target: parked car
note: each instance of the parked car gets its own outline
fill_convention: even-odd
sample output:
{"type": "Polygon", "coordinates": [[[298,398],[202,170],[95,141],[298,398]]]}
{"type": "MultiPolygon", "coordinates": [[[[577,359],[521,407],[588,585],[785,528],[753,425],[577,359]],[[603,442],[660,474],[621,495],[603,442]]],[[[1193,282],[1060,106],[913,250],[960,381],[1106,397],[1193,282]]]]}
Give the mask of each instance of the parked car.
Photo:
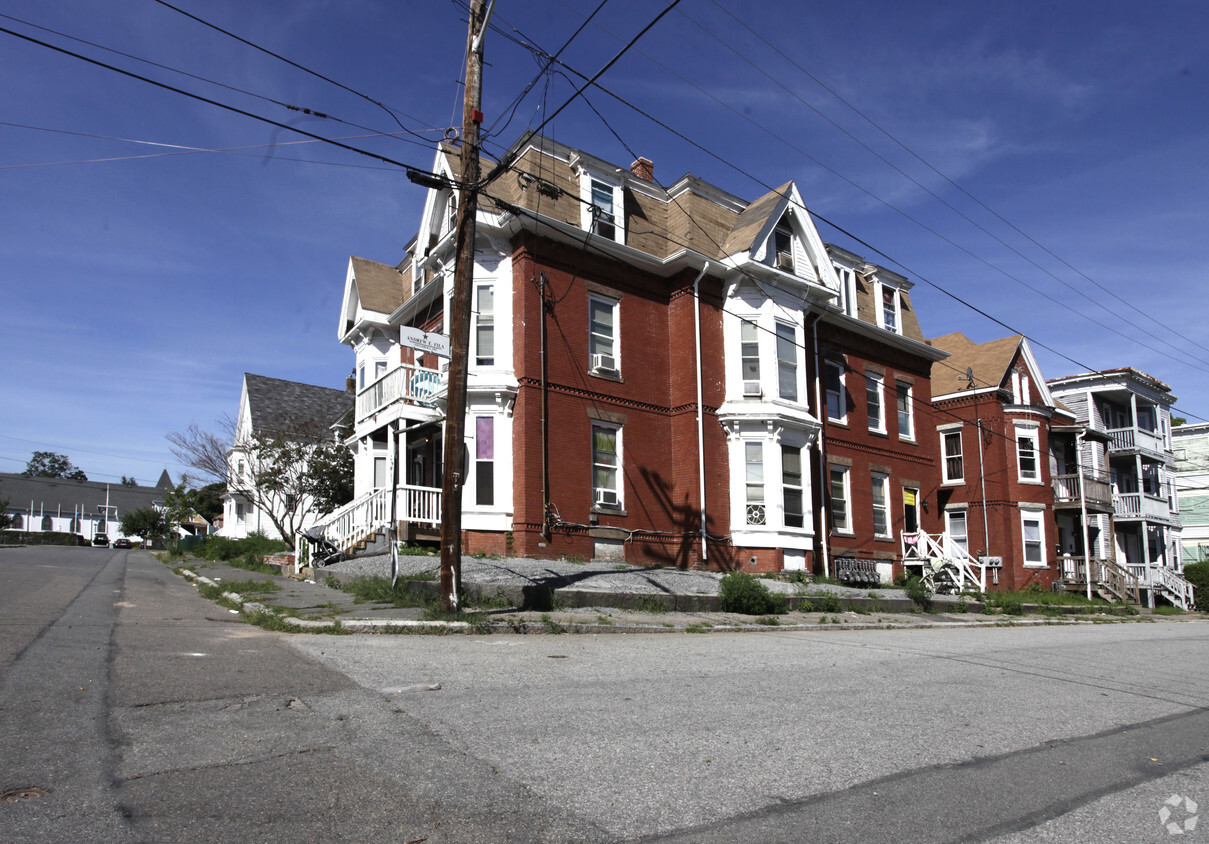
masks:
{"type": "Polygon", "coordinates": [[[94,534],[92,541],[92,545],[95,547],[109,547],[109,539],[107,534],[101,533],[94,534]]]}
{"type": "Polygon", "coordinates": [[[133,547],[132,543],[129,539],[122,537],[114,540],[112,544],[112,548],[117,549],[130,549],[133,547]]]}

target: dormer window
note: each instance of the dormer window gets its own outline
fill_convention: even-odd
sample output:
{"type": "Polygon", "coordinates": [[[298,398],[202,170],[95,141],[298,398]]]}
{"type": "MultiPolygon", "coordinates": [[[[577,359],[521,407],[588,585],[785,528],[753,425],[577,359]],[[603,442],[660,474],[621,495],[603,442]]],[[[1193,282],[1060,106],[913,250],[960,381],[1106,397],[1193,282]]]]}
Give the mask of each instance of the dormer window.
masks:
{"type": "Polygon", "coordinates": [[[896,288],[879,282],[879,288],[881,303],[879,314],[880,325],[887,330],[898,334],[902,334],[901,321],[901,314],[900,291],[896,288]]]}
{"type": "Polygon", "coordinates": [[[786,272],[793,273],[795,268],[793,244],[793,233],[788,218],[783,218],[773,231],[773,243],[774,249],[773,260],[774,266],[778,269],[786,272]]]}
{"type": "Polygon", "coordinates": [[[625,243],[625,228],[623,190],[621,182],[610,173],[599,171],[590,171],[582,166],[579,170],[580,178],[581,222],[582,227],[596,236],[619,243],[625,243]]]}
{"type": "Polygon", "coordinates": [[[837,305],[843,314],[856,317],[856,296],[855,273],[851,268],[834,265],[839,284],[837,305]]]}
{"type": "Polygon", "coordinates": [[[590,230],[595,234],[610,240],[616,240],[616,218],[614,204],[614,192],[613,187],[593,178],[591,182],[591,204],[589,211],[592,217],[590,230]]]}

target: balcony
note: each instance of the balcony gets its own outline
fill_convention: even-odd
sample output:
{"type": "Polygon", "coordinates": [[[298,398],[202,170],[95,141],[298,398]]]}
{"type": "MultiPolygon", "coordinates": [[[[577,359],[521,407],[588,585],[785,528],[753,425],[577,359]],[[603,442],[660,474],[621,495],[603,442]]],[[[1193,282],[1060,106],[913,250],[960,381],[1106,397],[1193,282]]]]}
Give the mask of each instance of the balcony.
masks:
{"type": "MultiPolygon", "coordinates": [[[[1085,471],[1083,478],[1083,501],[1089,511],[1109,513],[1113,508],[1113,499],[1111,487],[1106,478],[1085,471]]],[[[1078,474],[1053,475],[1054,504],[1056,508],[1081,507],[1078,474]]]]}
{"type": "Polygon", "coordinates": [[[1111,454],[1134,453],[1141,453],[1159,459],[1165,460],[1169,458],[1162,436],[1156,432],[1135,427],[1108,429],[1111,440],[1109,449],[1111,454]]]}
{"type": "Polygon", "coordinates": [[[1171,524],[1178,524],[1178,515],[1171,509],[1169,498],[1156,496],[1146,493],[1119,493],[1113,496],[1113,504],[1116,518],[1155,521],[1171,524]]]}
{"type": "Polygon", "coordinates": [[[358,423],[373,415],[399,402],[425,407],[433,407],[435,400],[445,392],[447,385],[447,373],[411,365],[401,365],[367,386],[358,393],[356,403],[356,418],[358,423]]]}

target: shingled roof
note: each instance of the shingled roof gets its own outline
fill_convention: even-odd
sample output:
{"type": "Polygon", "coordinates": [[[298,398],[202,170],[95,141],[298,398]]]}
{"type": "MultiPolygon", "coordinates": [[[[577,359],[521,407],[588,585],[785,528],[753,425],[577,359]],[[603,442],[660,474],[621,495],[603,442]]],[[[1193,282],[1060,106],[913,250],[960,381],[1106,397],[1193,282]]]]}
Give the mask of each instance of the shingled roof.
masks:
{"type": "Polygon", "coordinates": [[[974,388],[999,387],[1003,382],[1023,338],[1019,334],[979,344],[974,342],[959,331],[929,341],[935,347],[951,354],[945,365],[934,369],[932,375],[932,395],[938,397],[970,390],[972,385],[965,378],[967,370],[973,374],[974,388]]]}
{"type": "Polygon", "coordinates": [[[410,295],[410,285],[397,268],[355,256],[350,256],[361,306],[367,310],[388,314],[396,310],[410,295]]]}
{"type": "Polygon", "coordinates": [[[259,433],[296,433],[301,426],[325,429],[337,423],[352,410],[354,398],[350,392],[257,375],[245,372],[245,385],[253,430],[259,433]]]}
{"type": "Polygon", "coordinates": [[[9,510],[27,511],[31,503],[36,513],[54,514],[61,511],[66,516],[71,516],[80,506],[86,516],[96,516],[99,512],[98,507],[105,505],[107,497],[118,518],[127,513],[163,501],[164,487],[138,486],[125,486],[121,484],[92,481],[78,481],[61,478],[29,477],[20,474],[0,473],[0,498],[8,500],[9,510]]]}

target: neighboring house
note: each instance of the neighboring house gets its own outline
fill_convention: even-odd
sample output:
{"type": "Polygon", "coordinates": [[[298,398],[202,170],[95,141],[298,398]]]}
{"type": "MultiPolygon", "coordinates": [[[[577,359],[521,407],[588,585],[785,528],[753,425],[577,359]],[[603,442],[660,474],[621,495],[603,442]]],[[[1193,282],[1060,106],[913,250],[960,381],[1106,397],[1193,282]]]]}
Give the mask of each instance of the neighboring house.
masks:
{"type": "Polygon", "coordinates": [[[258,441],[279,438],[292,441],[335,437],[337,426],[352,412],[353,398],[351,390],[338,390],[246,373],[244,377],[233,445],[228,452],[228,475],[221,529],[214,532],[226,537],[241,538],[253,533],[261,533],[271,538],[281,538],[286,534],[307,529],[323,514],[314,512],[314,501],[309,495],[296,493],[293,487],[283,490],[267,489],[259,480],[267,468],[255,447],[258,441]]]}
{"type": "Polygon", "coordinates": [[[1181,538],[1179,504],[1174,481],[1175,458],[1172,448],[1170,408],[1176,400],[1168,385],[1151,376],[1129,367],[1051,379],[1048,383],[1052,394],[1090,430],[1108,435],[1106,443],[1089,442],[1087,468],[1107,472],[1113,495],[1113,518],[1098,517],[1102,537],[1112,535],[1112,556],[1136,578],[1144,600],[1152,607],[1159,597],[1186,608],[1191,604],[1192,588],[1182,576],[1181,538]]]}
{"type": "MultiPolygon", "coordinates": [[[[931,363],[945,355],[923,341],[904,278],[823,243],[793,182],[749,203],[689,175],[664,188],[654,181],[652,162],[640,158],[627,170],[540,136],[509,150],[513,171],[480,196],[473,282],[462,525],[464,551],[539,557],[595,558],[766,571],[828,569],[831,555],[876,563],[884,580],[897,570],[901,534],[910,527],[939,528],[938,516],[920,508],[938,487],[938,468],[929,411],[931,363]],[[823,419],[825,361],[844,365],[841,388],[851,420],[823,419]],[[878,382],[881,420],[871,424],[869,378],[878,382]],[[834,466],[848,470],[848,485],[833,488],[834,466]],[[846,507],[852,525],[832,523],[846,507]]],[[[419,231],[398,266],[350,258],[337,337],[356,352],[356,501],[319,525],[338,546],[388,527],[392,508],[407,536],[422,538],[439,529],[447,358],[434,340],[448,327],[457,196],[450,188],[429,189],[419,231]]],[[[443,146],[433,172],[457,180],[457,151],[443,146]]]]}
{"type": "Polygon", "coordinates": [[[122,516],[132,511],[149,507],[163,508],[164,493],[174,487],[165,469],[155,487],[126,485],[91,481],[78,481],[60,478],[27,477],[20,474],[0,473],[0,498],[9,502],[5,512],[13,519],[9,530],[18,531],[74,533],[89,543],[96,534],[105,533],[111,540],[122,536],[119,526],[122,516]]]}
{"type": "Polygon", "coordinates": [[[937,494],[940,484],[932,406],[933,364],[947,357],[947,352],[930,346],[924,338],[910,298],[910,281],[837,246],[827,246],[839,280],[839,295],[831,308],[821,310],[813,324],[817,342],[822,394],[822,483],[818,485],[815,504],[823,518],[826,541],[821,548],[832,558],[825,567],[847,582],[859,581],[851,572],[854,562],[872,561],[882,582],[902,572],[903,542],[917,543],[944,530],[937,494]]]}
{"type": "MultiPolygon", "coordinates": [[[[1105,471],[1088,459],[1080,482],[1080,460],[1076,450],[1089,435],[1073,414],[1054,399],[1025,337],[1017,335],[977,344],[959,332],[932,339],[933,346],[951,353],[944,368],[933,377],[936,430],[942,463],[942,505],[949,535],[963,538],[974,557],[991,557],[995,564],[988,587],[1019,591],[1035,585],[1049,589],[1056,580],[1069,580],[1071,589],[1086,585],[1085,569],[1073,562],[1109,558],[1111,531],[1106,526],[1113,509],[1105,471]],[[1083,554],[1086,535],[1090,554],[1083,554]],[[1088,532],[1083,529],[1084,512],[1087,516],[1088,532]]],[[[1092,579],[1097,588],[1108,581],[1116,598],[1137,600],[1136,593],[1095,569],[1092,579]]]]}
{"type": "Polygon", "coordinates": [[[1186,564],[1209,561],[1209,423],[1179,425],[1172,428],[1172,444],[1175,461],[1175,481],[1178,497],[1181,528],[1182,562],[1186,564]]]}

